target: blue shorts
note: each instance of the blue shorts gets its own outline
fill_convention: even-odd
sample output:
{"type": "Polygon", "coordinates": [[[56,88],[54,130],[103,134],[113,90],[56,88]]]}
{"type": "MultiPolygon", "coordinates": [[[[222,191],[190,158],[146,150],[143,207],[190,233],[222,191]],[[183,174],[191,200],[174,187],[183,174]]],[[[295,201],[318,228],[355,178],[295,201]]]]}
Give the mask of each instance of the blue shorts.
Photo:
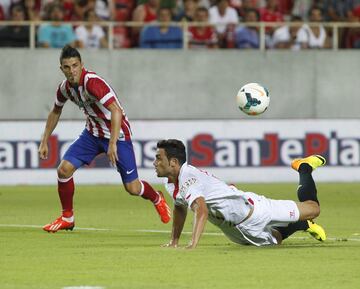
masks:
{"type": "MultiPolygon", "coordinates": [[[[109,141],[109,139],[103,138],[99,138],[94,136],[86,129],[84,129],[80,136],[71,145],[64,155],[63,159],[70,162],[75,168],[79,168],[85,164],[90,164],[96,156],[102,153],[107,153],[109,141]]],[[[132,141],[117,141],[117,153],[119,161],[116,162],[117,170],[121,176],[123,183],[128,183],[138,178],[137,168],[133,148],[132,141]]]]}

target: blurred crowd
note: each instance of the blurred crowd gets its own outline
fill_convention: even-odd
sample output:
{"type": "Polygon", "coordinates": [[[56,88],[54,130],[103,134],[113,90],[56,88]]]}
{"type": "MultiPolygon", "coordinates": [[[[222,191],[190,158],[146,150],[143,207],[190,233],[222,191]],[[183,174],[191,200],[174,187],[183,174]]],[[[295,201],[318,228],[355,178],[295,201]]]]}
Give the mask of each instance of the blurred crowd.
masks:
{"type": "MultiPolygon", "coordinates": [[[[0,21],[12,21],[14,25],[0,25],[0,47],[29,47],[30,28],[27,21],[47,21],[36,26],[36,47],[61,48],[67,43],[79,48],[109,48],[108,38],[109,26],[103,22],[112,21],[112,39],[114,48],[158,48],[171,49],[182,48],[186,36],[189,49],[214,49],[221,48],[260,49],[260,27],[256,23],[277,22],[276,26],[265,26],[265,45],[267,49],[323,49],[332,48],[333,30],[325,23],[332,22],[360,23],[360,0],[217,0],[50,0],[0,0],[0,21]],[[187,34],[183,33],[183,28],[173,23],[186,23],[187,34]],[[123,23],[132,21],[132,26],[123,23]],[[77,25],[74,21],[81,21],[77,25]]],[[[339,27],[338,48],[360,48],[360,27],[339,27]]]]}

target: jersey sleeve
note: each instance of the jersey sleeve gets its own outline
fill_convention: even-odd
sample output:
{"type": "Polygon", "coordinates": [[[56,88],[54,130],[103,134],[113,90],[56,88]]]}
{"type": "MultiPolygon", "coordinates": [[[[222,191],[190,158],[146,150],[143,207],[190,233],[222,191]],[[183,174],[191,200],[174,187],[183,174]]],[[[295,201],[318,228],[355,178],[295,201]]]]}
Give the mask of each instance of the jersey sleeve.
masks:
{"type": "Polygon", "coordinates": [[[190,187],[188,192],[185,198],[187,198],[188,203],[188,207],[191,208],[192,203],[198,198],[200,197],[204,197],[205,198],[204,194],[202,193],[203,191],[202,185],[198,183],[196,184],[195,184],[190,187]]]}
{"type": "Polygon", "coordinates": [[[116,97],[112,90],[102,79],[93,77],[95,78],[89,78],[89,79],[86,84],[86,90],[98,100],[104,107],[108,108],[109,105],[115,101],[116,101],[116,97]]]}
{"type": "Polygon", "coordinates": [[[198,198],[200,197],[204,197],[204,192],[203,194],[204,189],[202,184],[201,184],[197,178],[193,177],[192,177],[187,180],[184,183],[181,189],[180,188],[181,192],[180,194],[183,200],[185,201],[189,208],[191,208],[192,203],[198,198]]]}
{"type": "Polygon", "coordinates": [[[68,97],[66,93],[65,82],[62,82],[58,87],[56,94],[55,102],[55,106],[59,108],[63,107],[66,102],[68,99],[68,97]]]}

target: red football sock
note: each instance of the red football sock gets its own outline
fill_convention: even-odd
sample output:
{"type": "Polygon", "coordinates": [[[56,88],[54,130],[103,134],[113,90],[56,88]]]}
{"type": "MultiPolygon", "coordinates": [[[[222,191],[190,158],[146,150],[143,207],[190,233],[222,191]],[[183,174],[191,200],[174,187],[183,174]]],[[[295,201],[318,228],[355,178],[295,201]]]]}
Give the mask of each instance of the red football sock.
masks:
{"type": "Polygon", "coordinates": [[[68,218],[73,216],[73,202],[74,188],[74,184],[73,177],[69,177],[71,178],[65,179],[58,178],[58,191],[62,207],[62,216],[68,218]]]}
{"type": "Polygon", "coordinates": [[[147,199],[156,204],[158,203],[160,199],[160,195],[154,190],[150,184],[145,181],[141,180],[140,182],[142,183],[142,191],[141,189],[140,195],[142,198],[147,199]]]}

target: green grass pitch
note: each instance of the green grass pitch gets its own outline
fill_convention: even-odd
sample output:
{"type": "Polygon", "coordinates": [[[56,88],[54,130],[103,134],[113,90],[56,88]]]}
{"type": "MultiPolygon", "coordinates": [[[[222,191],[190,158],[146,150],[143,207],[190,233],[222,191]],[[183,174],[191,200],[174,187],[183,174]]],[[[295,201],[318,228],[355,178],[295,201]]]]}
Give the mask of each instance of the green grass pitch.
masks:
{"type": "MultiPolygon", "coordinates": [[[[75,203],[76,229],[70,232],[47,233],[41,230],[41,226],[59,216],[60,208],[55,186],[34,186],[0,187],[0,289],[41,289],[84,288],[97,287],[107,289],[125,288],[130,289],[170,289],[179,288],[202,289],[218,289],[247,288],[251,289],[344,288],[354,289],[360,287],[360,184],[331,184],[319,183],[318,191],[322,212],[317,222],[325,227],[329,239],[323,243],[316,241],[303,232],[297,233],[278,247],[264,247],[240,246],[232,243],[222,236],[217,228],[209,223],[197,249],[190,251],[181,248],[175,249],[159,247],[168,241],[171,224],[162,224],[151,203],[140,198],[129,196],[121,186],[80,186],[76,188],[75,203]]],[[[278,199],[296,199],[296,184],[269,184],[255,185],[246,184],[238,187],[278,199]]],[[[184,232],[191,232],[192,212],[189,212],[184,232]]],[[[181,245],[186,245],[191,235],[185,233],[181,239],[181,245]]]]}

